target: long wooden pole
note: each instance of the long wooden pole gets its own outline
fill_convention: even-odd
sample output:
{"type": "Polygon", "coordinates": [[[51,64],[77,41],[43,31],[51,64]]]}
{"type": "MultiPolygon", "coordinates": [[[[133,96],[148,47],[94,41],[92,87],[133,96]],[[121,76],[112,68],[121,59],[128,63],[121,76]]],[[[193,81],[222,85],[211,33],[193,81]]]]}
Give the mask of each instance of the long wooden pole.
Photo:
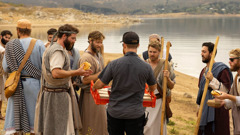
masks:
{"type": "Polygon", "coordinates": [[[163,58],[163,54],[164,44],[164,37],[161,37],[161,45],[160,58],[161,60],[163,58]]]}
{"type": "MultiPolygon", "coordinates": [[[[207,91],[208,89],[209,81],[206,77],[206,81],[203,94],[202,97],[199,110],[198,115],[198,117],[195,129],[195,135],[198,135],[198,132],[201,119],[203,107],[205,100],[207,91]]],[[[209,71],[207,72],[211,72],[215,56],[216,52],[219,39],[219,36],[217,36],[216,41],[214,47],[214,51],[213,49],[212,55],[209,66],[209,71]]]]}
{"type": "MultiPolygon", "coordinates": [[[[165,117],[166,101],[166,97],[167,81],[167,77],[164,77],[162,85],[163,87],[162,91],[163,89],[163,97],[162,106],[161,121],[161,128],[160,128],[161,130],[160,135],[163,135],[163,129],[165,121],[165,117]]],[[[168,62],[169,52],[171,44],[168,40],[166,50],[166,57],[165,61],[164,70],[168,70],[168,62]]],[[[162,45],[163,47],[163,44],[162,45]]]]}

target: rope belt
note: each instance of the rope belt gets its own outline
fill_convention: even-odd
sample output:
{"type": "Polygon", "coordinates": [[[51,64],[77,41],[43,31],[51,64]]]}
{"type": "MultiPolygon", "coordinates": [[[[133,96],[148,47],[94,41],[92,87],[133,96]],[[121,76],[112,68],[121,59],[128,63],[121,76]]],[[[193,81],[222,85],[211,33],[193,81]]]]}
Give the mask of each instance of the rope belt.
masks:
{"type": "Polygon", "coordinates": [[[42,90],[49,92],[67,92],[71,89],[67,88],[69,89],[65,88],[50,88],[44,87],[44,89],[42,90]]]}

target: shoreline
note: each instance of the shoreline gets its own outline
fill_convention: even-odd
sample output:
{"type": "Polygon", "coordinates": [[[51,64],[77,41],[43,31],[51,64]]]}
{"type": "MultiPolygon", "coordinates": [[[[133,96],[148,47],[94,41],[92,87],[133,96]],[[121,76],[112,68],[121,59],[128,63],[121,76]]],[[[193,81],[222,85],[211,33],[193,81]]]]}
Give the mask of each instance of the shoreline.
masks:
{"type": "Polygon", "coordinates": [[[182,12],[180,13],[172,13],[160,14],[144,15],[135,15],[135,17],[140,18],[157,18],[161,17],[168,18],[191,18],[206,17],[206,18],[213,17],[240,17],[240,14],[215,14],[217,13],[213,14],[191,14],[182,12]]]}

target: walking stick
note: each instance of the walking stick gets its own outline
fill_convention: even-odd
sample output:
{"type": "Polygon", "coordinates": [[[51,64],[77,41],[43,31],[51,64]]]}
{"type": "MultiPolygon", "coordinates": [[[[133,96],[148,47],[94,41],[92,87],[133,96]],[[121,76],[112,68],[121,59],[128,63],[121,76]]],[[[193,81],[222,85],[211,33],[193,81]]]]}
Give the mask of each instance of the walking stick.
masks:
{"type": "MultiPolygon", "coordinates": [[[[206,82],[204,87],[204,91],[202,97],[199,110],[198,115],[198,117],[195,129],[195,135],[198,135],[198,132],[201,118],[202,114],[203,107],[205,100],[206,95],[208,88],[209,83],[209,79],[206,78],[206,82]]],[[[217,36],[216,41],[214,47],[214,48],[210,62],[209,69],[208,73],[209,72],[211,72],[214,60],[214,59],[216,52],[217,47],[219,39],[219,36],[217,36]]]]}
{"type": "Polygon", "coordinates": [[[160,59],[164,58],[163,57],[163,53],[164,45],[164,37],[161,37],[161,46],[160,59]]]}
{"type": "MultiPolygon", "coordinates": [[[[166,97],[167,81],[167,77],[164,77],[162,85],[163,87],[163,99],[162,106],[161,121],[161,128],[160,128],[161,130],[160,135],[163,135],[163,128],[165,120],[165,116],[166,102],[166,97]]],[[[171,44],[168,40],[167,44],[166,53],[166,57],[165,61],[164,70],[168,70],[168,62],[169,52],[171,44]]]]}

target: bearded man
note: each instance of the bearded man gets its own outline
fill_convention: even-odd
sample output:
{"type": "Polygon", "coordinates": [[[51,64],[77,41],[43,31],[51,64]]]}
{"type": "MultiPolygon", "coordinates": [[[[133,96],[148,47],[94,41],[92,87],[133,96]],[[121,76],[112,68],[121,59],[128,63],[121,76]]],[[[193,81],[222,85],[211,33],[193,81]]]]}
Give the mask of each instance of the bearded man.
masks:
{"type": "MultiPolygon", "coordinates": [[[[222,104],[220,105],[225,105],[223,106],[227,109],[232,109],[232,115],[234,130],[234,135],[240,135],[240,108],[239,110],[240,104],[240,94],[239,96],[240,90],[240,48],[236,48],[236,49],[231,50],[229,54],[229,60],[230,70],[237,73],[235,77],[234,82],[229,93],[230,94],[228,94],[224,92],[220,92],[223,94],[219,96],[216,96],[216,98],[222,100],[222,104]]],[[[210,80],[211,79],[213,78],[211,74],[208,76],[210,80]]],[[[218,84],[217,82],[216,84],[218,84]]]]}
{"type": "Polygon", "coordinates": [[[93,72],[93,74],[87,77],[83,77],[82,80],[83,85],[81,87],[80,101],[79,103],[81,116],[83,125],[82,134],[103,135],[108,135],[107,126],[107,124],[106,107],[102,105],[96,105],[94,101],[90,92],[90,83],[92,79],[95,82],[98,78],[98,76],[103,69],[104,67],[104,63],[103,58],[100,52],[101,48],[102,45],[103,47],[103,41],[105,37],[101,32],[97,31],[94,31],[89,33],[88,37],[88,41],[89,43],[88,47],[83,54],[80,59],[79,64],[80,65],[85,62],[89,62],[91,65],[91,69],[93,72]]]}
{"type": "MultiPolygon", "coordinates": [[[[230,135],[229,122],[229,111],[224,109],[224,107],[218,108],[216,108],[210,107],[206,104],[208,100],[213,99],[213,95],[212,97],[211,92],[213,90],[220,89],[223,91],[228,93],[231,87],[232,81],[233,81],[232,76],[232,74],[228,66],[221,62],[216,62],[214,61],[212,69],[213,78],[210,81],[203,108],[198,135],[230,135]],[[216,85],[216,82],[219,82],[218,85],[216,85]]],[[[206,67],[203,68],[200,74],[199,81],[199,85],[198,83],[199,89],[196,104],[200,105],[205,84],[206,80],[205,76],[208,72],[211,58],[216,56],[212,56],[214,47],[214,44],[210,42],[207,42],[202,44],[201,54],[202,56],[202,63],[206,63],[206,67]]],[[[198,112],[197,110],[197,114],[198,116],[198,112]]]]}
{"type": "MultiPolygon", "coordinates": [[[[174,86],[176,82],[175,81],[175,75],[172,67],[168,64],[168,70],[164,70],[165,60],[159,58],[161,50],[161,45],[160,43],[155,41],[156,42],[150,42],[148,46],[148,51],[149,59],[146,60],[146,62],[150,64],[154,73],[154,76],[157,82],[157,89],[153,91],[157,98],[156,103],[156,107],[154,108],[149,108],[151,107],[146,108],[146,111],[149,112],[149,118],[147,123],[145,127],[144,128],[144,135],[155,135],[160,134],[160,132],[161,130],[159,125],[161,125],[162,101],[163,90],[162,85],[163,79],[166,75],[167,79],[167,99],[170,99],[171,95],[171,94],[170,90],[173,89],[174,86]]],[[[166,125],[167,125],[166,119],[164,120],[163,135],[166,135],[167,133],[167,129],[166,125]]],[[[167,100],[166,104],[166,108],[169,109],[169,100],[167,100]]],[[[167,116],[166,114],[167,118],[169,118],[168,114],[167,116]]]]}
{"type": "Polygon", "coordinates": [[[1,111],[2,105],[2,101],[5,100],[4,89],[4,85],[7,75],[8,74],[4,73],[2,66],[2,62],[5,50],[5,46],[7,43],[8,42],[9,42],[12,36],[12,33],[8,30],[4,30],[1,32],[0,39],[0,85],[1,83],[0,88],[0,120],[4,120],[4,116],[3,118],[1,111]]]}
{"type": "Polygon", "coordinates": [[[56,42],[47,48],[43,55],[42,64],[42,82],[40,91],[36,107],[35,120],[35,125],[34,129],[36,133],[40,133],[44,135],[73,135],[78,134],[78,132],[81,128],[81,121],[77,102],[75,93],[72,86],[71,77],[74,76],[88,76],[92,72],[89,70],[85,70],[81,67],[75,70],[71,70],[70,65],[70,60],[67,51],[70,51],[73,47],[76,40],[76,36],[78,32],[79,32],[77,28],[68,24],[66,24],[58,28],[58,38],[56,42]]]}

